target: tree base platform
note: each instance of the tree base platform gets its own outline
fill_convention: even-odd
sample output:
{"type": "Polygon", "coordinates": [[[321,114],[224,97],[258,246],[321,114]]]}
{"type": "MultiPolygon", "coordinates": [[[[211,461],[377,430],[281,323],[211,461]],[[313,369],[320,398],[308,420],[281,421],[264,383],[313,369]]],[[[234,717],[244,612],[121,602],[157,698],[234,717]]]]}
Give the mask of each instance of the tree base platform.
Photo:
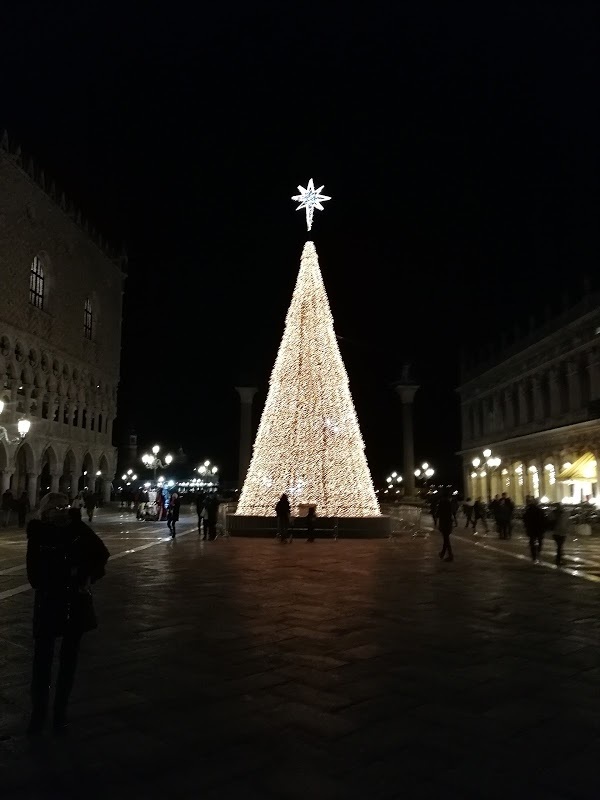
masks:
{"type": "MultiPolygon", "coordinates": [[[[391,518],[383,515],[376,517],[340,517],[336,518],[320,517],[315,517],[315,538],[385,538],[391,535],[391,518]]],[[[277,532],[277,520],[275,516],[264,517],[254,516],[239,516],[229,513],[226,518],[226,531],[233,536],[260,537],[273,538],[277,532]]],[[[292,523],[290,527],[290,533],[295,537],[301,538],[307,536],[306,523],[306,517],[292,517],[292,523]]]]}

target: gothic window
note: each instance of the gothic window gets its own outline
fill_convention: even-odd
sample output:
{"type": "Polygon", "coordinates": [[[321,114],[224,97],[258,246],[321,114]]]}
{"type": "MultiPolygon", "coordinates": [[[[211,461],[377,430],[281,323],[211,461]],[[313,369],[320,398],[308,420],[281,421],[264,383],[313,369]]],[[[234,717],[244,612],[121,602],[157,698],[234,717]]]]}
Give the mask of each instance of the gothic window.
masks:
{"type": "Polygon", "coordinates": [[[527,422],[532,422],[534,419],[534,406],[533,389],[531,381],[527,381],[525,392],[525,406],[526,410],[527,422]]]}
{"type": "Polygon", "coordinates": [[[519,392],[518,387],[514,386],[512,393],[513,417],[515,426],[519,426],[521,423],[520,415],[519,392]]]}
{"type": "Polygon", "coordinates": [[[580,386],[581,406],[585,407],[590,403],[591,395],[591,381],[586,359],[584,358],[579,365],[579,380],[580,386]]]}
{"type": "Polygon", "coordinates": [[[43,309],[44,305],[44,289],[45,279],[43,266],[40,256],[36,255],[32,262],[30,272],[30,289],[29,300],[32,305],[39,309],[43,309]]]}
{"type": "Polygon", "coordinates": [[[542,410],[544,420],[550,419],[551,414],[550,389],[550,384],[548,374],[544,374],[540,382],[540,387],[542,410]]]}
{"type": "Polygon", "coordinates": [[[559,401],[560,413],[563,414],[569,411],[569,394],[568,381],[565,364],[561,364],[559,371],[558,378],[559,401]]]}
{"type": "Polygon", "coordinates": [[[93,318],[91,302],[88,297],[85,302],[84,309],[84,337],[89,340],[93,339],[92,338],[93,322],[93,318]]]}

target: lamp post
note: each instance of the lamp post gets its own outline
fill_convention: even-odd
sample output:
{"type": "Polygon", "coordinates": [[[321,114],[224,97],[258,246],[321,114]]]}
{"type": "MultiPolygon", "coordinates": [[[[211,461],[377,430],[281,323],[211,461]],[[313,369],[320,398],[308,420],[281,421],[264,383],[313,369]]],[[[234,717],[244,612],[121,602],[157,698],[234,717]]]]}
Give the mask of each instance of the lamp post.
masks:
{"type": "Polygon", "coordinates": [[[169,466],[173,459],[173,457],[169,454],[166,455],[163,463],[157,454],[160,452],[160,446],[156,444],[152,448],[152,455],[147,453],[143,455],[141,460],[147,468],[153,470],[153,480],[156,485],[156,475],[158,468],[164,469],[169,466]]]}
{"type": "Polygon", "coordinates": [[[416,478],[425,481],[428,479],[432,478],[436,471],[430,466],[428,462],[423,462],[420,468],[415,469],[414,474],[416,478]]]}
{"type": "Polygon", "coordinates": [[[390,491],[396,485],[396,494],[400,493],[400,489],[399,485],[404,481],[402,475],[399,475],[397,471],[393,471],[386,479],[387,487],[385,491],[386,493],[390,491]]]}
{"type": "Polygon", "coordinates": [[[216,465],[211,465],[210,460],[205,460],[203,464],[198,467],[197,470],[203,481],[208,482],[211,486],[212,482],[205,480],[213,477],[215,484],[218,479],[217,476],[219,470],[216,465]]]}
{"type": "MultiPolygon", "coordinates": [[[[494,456],[493,457],[491,449],[487,448],[482,452],[483,460],[479,457],[475,457],[471,462],[474,470],[478,470],[481,465],[483,468],[479,474],[479,478],[486,478],[486,486],[487,500],[491,500],[491,480],[493,472],[501,465],[502,461],[500,457],[494,456]]],[[[471,473],[471,477],[474,479],[478,476],[476,471],[471,473]]]]}

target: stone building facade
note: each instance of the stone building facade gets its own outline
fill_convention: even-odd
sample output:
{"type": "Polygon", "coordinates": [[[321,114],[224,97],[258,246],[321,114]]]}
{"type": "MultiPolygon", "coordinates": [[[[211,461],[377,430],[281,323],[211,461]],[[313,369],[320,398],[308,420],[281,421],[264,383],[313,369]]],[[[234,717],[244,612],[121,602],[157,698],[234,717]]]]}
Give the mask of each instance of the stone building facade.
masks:
{"type": "Polygon", "coordinates": [[[596,466],[600,457],[600,297],[588,295],[584,300],[513,346],[493,362],[464,370],[459,390],[461,405],[463,438],[461,455],[463,464],[465,495],[487,498],[505,491],[520,505],[527,494],[552,501],[578,502],[598,498],[596,466]]]}
{"type": "Polygon", "coordinates": [[[9,487],[16,496],[27,490],[32,508],[49,488],[74,494],[86,485],[109,498],[116,465],[116,451],[112,444],[112,430],[116,412],[119,375],[123,273],[124,260],[108,253],[105,244],[90,227],[34,166],[31,160],[24,160],[19,149],[11,150],[6,134],[0,142],[0,399],[5,404],[0,419],[0,471],[3,491],[9,487]],[[16,431],[19,418],[31,421],[29,433],[21,439],[16,431]]]}

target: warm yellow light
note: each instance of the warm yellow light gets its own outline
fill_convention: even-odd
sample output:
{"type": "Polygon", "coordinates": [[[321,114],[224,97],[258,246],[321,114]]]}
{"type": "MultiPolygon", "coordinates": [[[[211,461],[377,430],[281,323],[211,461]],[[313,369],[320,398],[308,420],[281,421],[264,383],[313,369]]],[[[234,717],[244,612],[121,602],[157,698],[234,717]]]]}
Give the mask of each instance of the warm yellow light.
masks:
{"type": "Polygon", "coordinates": [[[368,517],[381,515],[364,452],[364,445],[334,329],[333,322],[314,244],[308,241],[304,248],[296,285],[286,319],[285,328],[271,377],[268,394],[254,445],[253,455],[239,500],[237,515],[273,516],[275,505],[283,492],[288,495],[294,514],[300,503],[314,503],[319,517],[368,517]]]}
{"type": "Polygon", "coordinates": [[[475,478],[477,477],[477,473],[476,472],[472,472],[471,474],[471,478],[475,478]]]}
{"type": "Polygon", "coordinates": [[[4,405],[5,405],[3,400],[0,400],[0,414],[2,413],[4,409],[4,405]]]}
{"type": "Polygon", "coordinates": [[[429,464],[426,462],[425,461],[422,465],[421,469],[425,472],[426,471],[429,469],[429,464]]]}
{"type": "Polygon", "coordinates": [[[486,459],[490,457],[492,453],[491,449],[488,448],[483,451],[483,455],[486,459]]]}
{"type": "Polygon", "coordinates": [[[395,471],[391,473],[391,477],[394,478],[398,477],[397,476],[397,472],[395,471]]]}
{"type": "Polygon", "coordinates": [[[473,467],[478,468],[481,462],[481,460],[477,457],[473,459],[472,462],[473,467]]]}

